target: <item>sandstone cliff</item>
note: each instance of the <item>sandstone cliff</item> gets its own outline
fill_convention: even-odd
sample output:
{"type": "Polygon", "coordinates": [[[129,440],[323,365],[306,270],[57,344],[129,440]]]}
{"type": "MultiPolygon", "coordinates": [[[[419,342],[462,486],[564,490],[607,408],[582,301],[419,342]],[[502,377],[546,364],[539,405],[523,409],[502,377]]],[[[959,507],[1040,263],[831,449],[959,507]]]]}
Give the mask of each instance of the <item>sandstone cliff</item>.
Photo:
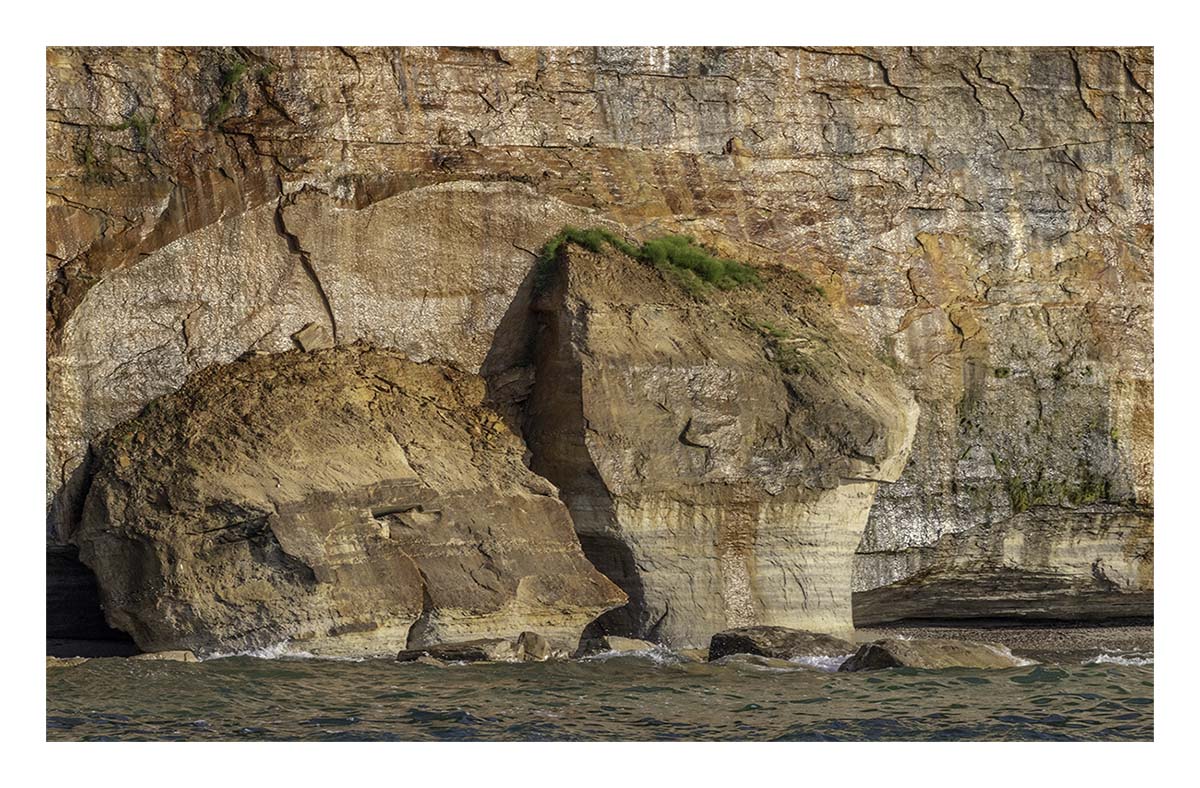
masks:
{"type": "Polygon", "coordinates": [[[195,374],[179,392],[154,401],[142,414],[96,441],[96,469],[80,526],[74,537],[84,562],[96,571],[108,620],[150,651],[185,648],[200,653],[239,651],[288,643],[291,649],[331,655],[392,655],[402,649],[487,636],[515,637],[526,629],[542,633],[556,648],[574,650],[584,627],[598,615],[625,602],[625,595],[586,561],[556,489],[523,465],[523,444],[483,402],[485,383],[475,376],[354,345],[331,350],[258,356],[195,374]]]}
{"type": "MultiPolygon", "coordinates": [[[[890,360],[921,406],[911,459],[896,484],[881,488],[858,550],[855,589],[869,593],[952,564],[956,583],[1001,569],[1087,591],[1093,616],[1115,608],[1147,614],[1152,583],[1152,251],[1153,59],[1149,49],[1069,48],[528,48],[49,49],[47,57],[48,520],[52,536],[64,539],[77,520],[88,476],[87,443],[210,363],[231,361],[247,350],[282,351],[302,342],[371,340],[414,357],[450,359],[520,398],[524,380],[513,370],[537,246],[565,222],[619,221],[640,236],[679,230],[759,264],[779,263],[807,274],[826,296],[834,320],[864,332],[877,355],[890,360]],[[1017,548],[1035,519],[1042,544],[1093,533],[1062,551],[1017,548]],[[1078,568],[1117,553],[1130,561],[1105,582],[1078,568]],[[1095,528],[1119,520],[1137,528],[1095,528]]],[[[1000,600],[1009,611],[1044,609],[1019,594],[1000,600]]]]}
{"type": "Polygon", "coordinates": [[[715,632],[759,623],[847,635],[853,630],[850,593],[853,557],[879,481],[895,481],[907,459],[917,419],[916,405],[889,368],[821,317],[827,306],[804,277],[782,270],[760,271],[760,283],[695,298],[661,272],[611,249],[599,254],[566,247],[534,305],[541,319],[534,350],[535,383],[526,408],[525,433],[533,453],[532,468],[559,486],[589,558],[630,595],[630,604],[599,622],[600,629],[686,648],[706,647],[715,632]]]}

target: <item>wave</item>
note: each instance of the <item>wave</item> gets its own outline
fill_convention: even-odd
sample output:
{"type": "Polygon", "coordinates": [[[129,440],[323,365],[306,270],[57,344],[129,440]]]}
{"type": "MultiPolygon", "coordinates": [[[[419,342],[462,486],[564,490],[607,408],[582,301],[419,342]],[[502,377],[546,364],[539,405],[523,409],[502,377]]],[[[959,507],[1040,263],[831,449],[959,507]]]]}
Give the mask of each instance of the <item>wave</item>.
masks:
{"type": "Polygon", "coordinates": [[[323,660],[341,662],[362,662],[366,659],[362,657],[346,657],[314,654],[307,651],[292,649],[289,641],[285,640],[278,643],[262,647],[229,652],[216,652],[199,657],[200,661],[206,661],[229,658],[244,657],[266,660],[285,659],[302,659],[323,660]]]}
{"type": "Polygon", "coordinates": [[[789,661],[793,663],[824,672],[837,672],[841,665],[854,654],[851,653],[838,656],[821,656],[817,655],[793,657],[789,661]]]}
{"type": "Polygon", "coordinates": [[[673,665],[688,661],[686,658],[663,646],[656,646],[652,648],[629,651],[606,651],[581,657],[578,661],[583,662],[605,662],[612,659],[621,658],[634,658],[648,660],[660,665],[673,665]]]}
{"type": "Polygon", "coordinates": [[[1102,653],[1086,661],[1082,664],[1113,664],[1125,666],[1145,666],[1154,664],[1154,658],[1152,654],[1132,653],[1123,655],[1119,654],[1115,655],[1106,653],[1102,653]]]}

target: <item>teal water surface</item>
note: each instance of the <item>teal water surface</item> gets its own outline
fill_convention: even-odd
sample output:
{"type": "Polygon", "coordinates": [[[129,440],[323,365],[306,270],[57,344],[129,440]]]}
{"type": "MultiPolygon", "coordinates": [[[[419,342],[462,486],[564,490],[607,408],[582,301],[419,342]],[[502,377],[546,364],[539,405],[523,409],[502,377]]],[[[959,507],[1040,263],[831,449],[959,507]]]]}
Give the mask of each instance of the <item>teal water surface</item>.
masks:
{"type": "Polygon", "coordinates": [[[49,670],[47,680],[47,739],[52,740],[171,740],[598,741],[1083,740],[1149,740],[1153,738],[1153,666],[1148,664],[1042,664],[1006,670],[890,670],[866,673],[832,673],[804,667],[693,663],[657,655],[568,662],[437,666],[381,660],[360,662],[236,657],[189,663],[96,659],[75,667],[49,670]]]}

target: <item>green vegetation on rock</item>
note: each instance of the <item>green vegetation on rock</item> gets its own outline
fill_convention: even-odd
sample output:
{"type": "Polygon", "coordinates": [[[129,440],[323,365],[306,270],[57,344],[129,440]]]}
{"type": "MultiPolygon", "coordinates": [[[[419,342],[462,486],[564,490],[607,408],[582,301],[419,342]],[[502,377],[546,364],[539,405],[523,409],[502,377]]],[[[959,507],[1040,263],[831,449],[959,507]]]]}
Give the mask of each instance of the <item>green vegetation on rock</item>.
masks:
{"type": "Polygon", "coordinates": [[[1010,464],[993,454],[993,464],[1002,475],[1005,488],[1014,514],[1020,514],[1035,506],[1061,506],[1065,504],[1075,507],[1109,499],[1111,492],[1110,480],[1096,474],[1090,467],[1080,465],[1076,479],[1056,480],[1045,478],[1041,469],[1031,481],[1012,474],[1010,464]]]}
{"type": "Polygon", "coordinates": [[[650,264],[693,295],[702,297],[714,289],[729,290],[743,285],[759,283],[758,275],[752,267],[726,258],[717,257],[699,245],[690,236],[666,235],[651,239],[637,246],[602,228],[584,229],[566,226],[542,246],[539,256],[535,286],[539,291],[547,284],[563,244],[573,243],[598,253],[607,245],[633,259],[650,264]]]}
{"type": "Polygon", "coordinates": [[[234,59],[220,67],[220,96],[217,103],[210,110],[208,116],[209,124],[218,125],[225,119],[233,105],[240,84],[247,71],[247,65],[242,59],[234,59]]]}
{"type": "Polygon", "coordinates": [[[75,159],[77,163],[83,167],[82,179],[84,183],[110,185],[115,181],[116,171],[110,160],[112,156],[112,148],[111,144],[103,143],[103,150],[98,150],[90,137],[80,139],[74,149],[75,159]]]}
{"type": "Polygon", "coordinates": [[[109,126],[109,130],[116,131],[133,130],[137,145],[143,150],[147,148],[150,138],[150,133],[158,118],[154,114],[144,115],[135,112],[129,116],[120,124],[109,126]]]}

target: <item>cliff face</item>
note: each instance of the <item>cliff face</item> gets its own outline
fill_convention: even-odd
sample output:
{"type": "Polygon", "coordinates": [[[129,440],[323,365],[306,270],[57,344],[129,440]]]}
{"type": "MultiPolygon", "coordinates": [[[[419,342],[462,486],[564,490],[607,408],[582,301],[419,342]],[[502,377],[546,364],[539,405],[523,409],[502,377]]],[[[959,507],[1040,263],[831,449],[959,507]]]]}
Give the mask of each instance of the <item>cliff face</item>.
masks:
{"type": "Polygon", "coordinates": [[[87,442],[210,363],[231,361],[244,352],[367,339],[414,357],[449,359],[518,398],[526,385],[518,361],[534,251],[563,222],[614,220],[642,236],[680,229],[756,264],[778,263],[807,274],[823,294],[832,318],[858,330],[914,391],[920,410],[911,459],[896,484],[881,488],[859,547],[854,589],[876,595],[918,577],[927,588],[949,588],[995,568],[1055,582],[1100,616],[1113,605],[1147,614],[1152,583],[1152,51],[1145,49],[244,49],[167,49],[49,49],[48,54],[48,513],[51,532],[61,538],[77,521],[87,481],[87,442]],[[1079,571],[1116,553],[1130,562],[1118,572],[1079,571]],[[1056,549],[1020,549],[1032,529],[1056,549]]]}
{"type": "Polygon", "coordinates": [[[665,275],[613,251],[594,255],[571,247],[561,256],[534,304],[540,321],[534,351],[535,384],[525,409],[524,433],[533,453],[532,468],[559,486],[589,559],[628,593],[631,603],[598,621],[598,629],[690,648],[707,646],[713,634],[736,626],[771,625],[847,635],[851,632],[851,564],[879,482],[893,482],[906,464],[917,419],[916,405],[888,367],[822,317],[827,307],[804,277],[785,270],[762,271],[760,285],[692,299],[665,275]]]}

